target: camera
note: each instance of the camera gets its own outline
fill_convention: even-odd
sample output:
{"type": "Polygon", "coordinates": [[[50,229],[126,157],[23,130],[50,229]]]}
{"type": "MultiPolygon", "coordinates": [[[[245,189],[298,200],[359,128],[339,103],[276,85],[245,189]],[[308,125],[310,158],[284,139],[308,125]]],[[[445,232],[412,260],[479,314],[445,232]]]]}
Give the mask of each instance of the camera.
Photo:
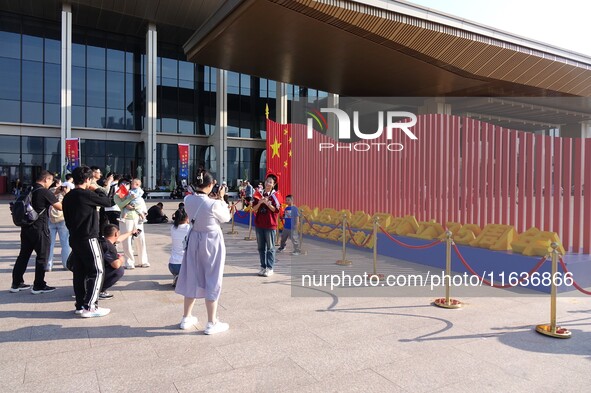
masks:
{"type": "Polygon", "coordinates": [[[214,194],[218,194],[220,189],[220,185],[219,184],[215,184],[212,190],[213,195],[214,194]]]}

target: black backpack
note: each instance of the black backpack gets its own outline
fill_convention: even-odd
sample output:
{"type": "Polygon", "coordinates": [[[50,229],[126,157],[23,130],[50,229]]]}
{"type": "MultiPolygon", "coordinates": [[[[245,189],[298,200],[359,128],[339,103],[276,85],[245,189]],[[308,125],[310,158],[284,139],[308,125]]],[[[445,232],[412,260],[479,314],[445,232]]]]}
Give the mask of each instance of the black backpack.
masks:
{"type": "Polygon", "coordinates": [[[30,189],[27,193],[20,196],[15,201],[10,203],[10,208],[12,216],[13,221],[16,226],[22,227],[26,227],[31,225],[45,212],[45,208],[38,214],[32,205],[32,194],[40,188],[35,189],[30,189]]]}

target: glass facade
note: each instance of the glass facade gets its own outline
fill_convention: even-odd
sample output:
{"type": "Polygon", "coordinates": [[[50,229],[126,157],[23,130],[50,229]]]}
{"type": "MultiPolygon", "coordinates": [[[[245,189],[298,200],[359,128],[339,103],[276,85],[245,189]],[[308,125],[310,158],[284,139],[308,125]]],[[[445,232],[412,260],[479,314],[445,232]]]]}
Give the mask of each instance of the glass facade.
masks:
{"type": "MultiPolygon", "coordinates": [[[[120,131],[140,131],[144,129],[146,106],[146,39],[96,30],[77,25],[75,16],[72,28],[72,129],[105,129],[104,139],[81,139],[81,163],[100,166],[105,173],[110,171],[131,176],[145,175],[145,145],[141,142],[121,141],[122,137],[112,138],[110,134],[120,131]]],[[[35,172],[43,168],[60,173],[60,140],[56,131],[61,122],[61,21],[36,19],[32,17],[0,12],[0,123],[10,123],[54,126],[45,132],[53,137],[0,135],[0,173],[6,173],[12,181],[30,182],[35,172]]],[[[207,136],[212,135],[216,128],[217,69],[188,62],[181,46],[169,44],[164,40],[157,43],[156,91],[157,107],[156,133],[207,136]]],[[[265,112],[268,105],[270,118],[274,120],[277,96],[275,81],[227,71],[227,134],[230,138],[226,155],[227,183],[234,188],[238,179],[260,180],[265,174],[265,155],[263,143],[259,149],[232,147],[232,138],[245,138],[265,141],[265,112]]],[[[156,187],[168,187],[178,173],[178,145],[158,143],[156,151],[156,187]]],[[[202,138],[190,146],[190,179],[199,167],[207,168],[221,180],[219,153],[202,138]]],[[[320,92],[288,85],[288,100],[297,100],[310,95],[317,97],[320,92]]]]}
{"type": "Polygon", "coordinates": [[[61,70],[60,66],[61,56],[60,48],[61,30],[59,23],[27,18],[4,13],[0,13],[0,122],[55,125],[60,125],[60,100],[61,70]]]}
{"type": "Polygon", "coordinates": [[[142,142],[115,141],[103,140],[80,139],[80,159],[82,164],[89,166],[97,166],[101,168],[104,173],[112,172],[124,175],[130,177],[138,177],[138,168],[145,175],[144,162],[144,147],[142,142]]]}
{"type": "MultiPolygon", "coordinates": [[[[180,181],[179,174],[180,162],[177,144],[159,144],[157,146],[157,169],[158,177],[156,181],[156,187],[168,190],[170,185],[180,181]]],[[[217,178],[217,166],[214,146],[193,145],[189,145],[189,182],[191,182],[196,172],[199,168],[203,168],[207,169],[217,178]]]]}
{"type": "Polygon", "coordinates": [[[236,179],[244,179],[253,182],[264,178],[264,171],[262,176],[259,169],[260,167],[261,157],[265,151],[264,149],[241,148],[233,148],[231,147],[227,149],[227,178],[229,186],[234,187],[238,186],[237,185],[236,179]]]}
{"type": "Polygon", "coordinates": [[[14,187],[17,178],[21,184],[28,185],[32,184],[37,175],[41,170],[46,169],[54,173],[60,173],[62,169],[60,167],[59,147],[60,139],[49,137],[24,136],[0,135],[0,176],[7,176],[8,190],[14,187]]]}
{"type": "Polygon", "coordinates": [[[159,43],[158,48],[157,85],[157,132],[190,135],[211,135],[215,129],[216,111],[216,68],[201,66],[184,60],[182,48],[159,43]]]}
{"type": "Polygon", "coordinates": [[[126,36],[115,35],[82,28],[74,28],[72,39],[72,123],[73,127],[137,130],[142,130],[145,116],[145,44],[144,40],[126,36]]]}

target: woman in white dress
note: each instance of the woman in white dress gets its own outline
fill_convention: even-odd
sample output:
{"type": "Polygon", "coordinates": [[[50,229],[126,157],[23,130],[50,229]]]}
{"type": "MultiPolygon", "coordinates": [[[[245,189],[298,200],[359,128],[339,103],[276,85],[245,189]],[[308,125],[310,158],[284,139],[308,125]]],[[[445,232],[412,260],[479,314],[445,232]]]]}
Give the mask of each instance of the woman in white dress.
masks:
{"type": "Polygon", "coordinates": [[[176,293],[184,296],[184,312],[180,325],[180,329],[189,329],[197,324],[197,318],[191,315],[196,298],[204,298],[207,311],[208,321],[204,333],[209,334],[219,333],[229,329],[229,324],[218,321],[217,314],[218,301],[221,291],[226,252],[223,235],[220,224],[231,220],[231,215],[227,205],[223,200],[224,193],[223,188],[213,199],[208,196],[215,185],[215,181],[210,173],[203,171],[196,177],[196,194],[185,197],[185,210],[192,223],[192,227],[188,234],[187,247],[176,285],[176,293]]]}

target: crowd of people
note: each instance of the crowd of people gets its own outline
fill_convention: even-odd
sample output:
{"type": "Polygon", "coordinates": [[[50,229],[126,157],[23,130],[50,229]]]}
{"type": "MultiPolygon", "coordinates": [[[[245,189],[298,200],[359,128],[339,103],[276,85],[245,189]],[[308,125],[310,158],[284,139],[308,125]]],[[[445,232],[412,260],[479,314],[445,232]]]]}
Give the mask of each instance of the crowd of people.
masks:
{"type": "MultiPolygon", "coordinates": [[[[65,268],[72,271],[76,314],[84,318],[100,317],[109,314],[110,309],[98,306],[98,301],[114,297],[108,290],[123,277],[125,269],[150,268],[143,224],[161,224],[169,221],[160,202],[147,209],[140,179],[129,179],[110,173],[103,177],[99,167],[80,166],[67,175],[64,182],[47,171],[42,171],[30,191],[32,207],[40,217],[30,225],[21,227],[21,247],[13,271],[10,292],[14,293],[30,289],[34,295],[56,290],[45,282],[45,274],[54,268],[54,248],[58,237],[61,245],[61,262],[65,268]],[[24,282],[24,276],[32,251],[36,252],[35,277],[32,287],[24,282]],[[118,243],[122,243],[123,253],[117,251],[118,243]]],[[[172,244],[168,267],[173,277],[172,285],[176,293],[184,297],[183,313],[179,327],[188,330],[198,324],[192,312],[196,299],[204,299],[208,319],[203,333],[210,335],[228,330],[229,324],[219,321],[217,314],[218,302],[221,294],[226,252],[221,224],[231,220],[231,211],[227,202],[227,183],[218,184],[210,172],[200,170],[192,186],[194,192],[186,196],[172,216],[170,235],[172,244]]],[[[251,204],[254,213],[260,266],[259,276],[270,277],[274,274],[275,253],[284,251],[289,238],[293,245],[293,255],[299,255],[298,211],[290,194],[285,200],[286,208],[282,213],[283,202],[278,190],[278,178],[270,173],[257,190],[245,180],[243,200],[251,204]],[[285,220],[279,248],[274,247],[279,219],[285,220]]]]}

